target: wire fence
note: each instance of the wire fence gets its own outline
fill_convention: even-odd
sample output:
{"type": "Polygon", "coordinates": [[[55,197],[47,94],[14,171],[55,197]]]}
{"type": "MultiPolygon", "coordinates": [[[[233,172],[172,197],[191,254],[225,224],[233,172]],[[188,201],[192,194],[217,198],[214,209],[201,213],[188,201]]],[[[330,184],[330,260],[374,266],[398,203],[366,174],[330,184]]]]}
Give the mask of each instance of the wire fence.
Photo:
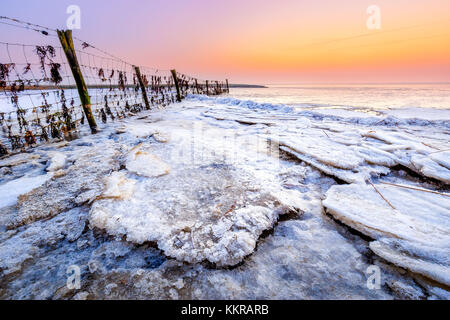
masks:
{"type": "MultiPolygon", "coordinates": [[[[68,59],[66,53],[67,48],[63,46],[56,30],[6,17],[0,16],[0,28],[18,28],[25,32],[33,32],[35,43],[19,43],[17,34],[8,34],[8,30],[2,30],[0,38],[10,38],[0,40],[0,156],[10,153],[23,151],[40,143],[64,139],[68,140],[76,138],[81,131],[87,131],[89,118],[86,112],[86,103],[83,99],[73,71],[73,62],[68,59]]],[[[100,125],[134,115],[146,109],[163,108],[182,99],[188,94],[199,94],[216,95],[228,92],[228,81],[201,80],[172,70],[162,70],[145,67],[138,67],[73,36],[73,47],[78,63],[78,68],[85,83],[90,102],[90,108],[96,123],[100,125]]]]}

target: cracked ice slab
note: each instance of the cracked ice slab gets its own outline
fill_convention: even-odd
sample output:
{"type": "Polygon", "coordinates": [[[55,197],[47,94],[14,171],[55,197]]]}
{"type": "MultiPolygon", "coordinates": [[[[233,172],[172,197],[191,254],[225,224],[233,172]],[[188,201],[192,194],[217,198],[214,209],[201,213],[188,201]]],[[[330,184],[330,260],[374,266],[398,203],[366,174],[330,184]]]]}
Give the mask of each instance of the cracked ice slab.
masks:
{"type": "Polygon", "coordinates": [[[163,174],[149,174],[148,170],[160,172],[158,168],[164,159],[159,159],[155,163],[156,156],[146,151],[143,157],[135,157],[136,153],[143,152],[140,147],[131,149],[126,157],[127,161],[126,170],[112,173],[106,180],[106,188],[93,204],[90,213],[90,225],[105,230],[110,234],[119,237],[124,236],[133,243],[155,242],[166,255],[185,262],[195,263],[207,260],[220,266],[235,265],[254,251],[258,239],[263,231],[272,228],[280,215],[291,210],[296,202],[292,193],[279,195],[279,191],[267,188],[248,172],[229,164],[215,162],[194,167],[175,166],[171,172],[164,170],[163,174]],[[146,172],[135,170],[137,166],[146,172]],[[134,173],[140,173],[138,177],[134,173]]]}
{"type": "Polygon", "coordinates": [[[280,138],[275,135],[271,136],[271,140],[278,143],[282,150],[315,167],[328,175],[332,175],[348,183],[363,182],[373,177],[388,174],[391,167],[398,165],[405,166],[423,176],[435,179],[447,184],[450,184],[450,171],[447,167],[450,162],[450,153],[445,151],[435,151],[447,148],[449,144],[441,143],[436,147],[403,133],[397,132],[387,132],[383,130],[358,131],[350,130],[346,134],[333,131],[328,134],[313,128],[306,128],[294,135],[287,135],[279,132],[280,138]]]}
{"type": "Polygon", "coordinates": [[[450,183],[450,171],[448,167],[450,163],[450,153],[444,150],[448,147],[448,143],[440,143],[436,146],[426,143],[416,137],[397,132],[387,132],[380,130],[376,131],[372,130],[361,134],[366,137],[376,139],[386,144],[379,146],[379,149],[390,152],[396,163],[403,165],[424,176],[438,180],[448,184],[450,183]]]}
{"type": "Polygon", "coordinates": [[[375,253],[395,264],[426,276],[443,284],[450,285],[450,222],[450,199],[449,195],[443,195],[379,184],[375,187],[395,209],[390,206],[372,186],[359,184],[333,186],[326,194],[326,198],[322,203],[329,213],[345,224],[378,241],[372,242],[370,246],[375,253]]]}

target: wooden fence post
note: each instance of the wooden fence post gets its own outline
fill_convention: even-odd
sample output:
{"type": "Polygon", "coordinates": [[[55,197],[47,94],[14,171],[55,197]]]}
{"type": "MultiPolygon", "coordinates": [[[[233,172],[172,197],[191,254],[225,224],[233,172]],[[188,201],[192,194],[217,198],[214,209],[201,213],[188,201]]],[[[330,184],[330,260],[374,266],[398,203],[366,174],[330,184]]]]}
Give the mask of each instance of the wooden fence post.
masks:
{"type": "Polygon", "coordinates": [[[178,81],[177,74],[175,69],[172,69],[171,72],[175,85],[177,93],[177,101],[180,102],[181,102],[181,95],[178,81]]]}
{"type": "Polygon", "coordinates": [[[195,79],[195,83],[197,94],[200,94],[200,92],[197,79],[195,79]]]}
{"type": "Polygon", "coordinates": [[[83,77],[77,58],[74,47],[73,43],[72,34],[72,30],[56,30],[61,44],[64,51],[76,83],[81,103],[82,103],[83,109],[92,133],[97,133],[97,125],[94,117],[91,110],[91,103],[86,84],[83,77]]]}
{"type": "Polygon", "coordinates": [[[228,94],[229,92],[229,86],[228,79],[226,79],[226,88],[228,94]]]}
{"type": "Polygon", "coordinates": [[[209,82],[210,81],[206,80],[206,94],[209,95],[209,82]]]}
{"type": "Polygon", "coordinates": [[[138,79],[138,82],[141,89],[142,95],[146,109],[150,109],[150,106],[146,90],[146,88],[141,75],[140,69],[138,66],[134,66],[135,72],[138,79]]]}

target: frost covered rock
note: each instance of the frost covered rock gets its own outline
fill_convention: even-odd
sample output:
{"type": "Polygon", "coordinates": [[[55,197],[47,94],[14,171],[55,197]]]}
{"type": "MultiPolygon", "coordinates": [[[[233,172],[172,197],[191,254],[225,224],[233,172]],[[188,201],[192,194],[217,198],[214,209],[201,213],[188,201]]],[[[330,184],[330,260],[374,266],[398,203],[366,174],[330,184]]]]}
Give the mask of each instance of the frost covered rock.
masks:
{"type": "Polygon", "coordinates": [[[323,203],[329,213],[345,224],[379,241],[371,242],[370,247],[376,254],[397,265],[428,277],[443,284],[450,285],[450,197],[438,194],[386,185],[378,184],[376,188],[390,204],[388,204],[372,186],[359,184],[347,185],[333,186],[326,194],[326,198],[323,203]]]}
{"type": "Polygon", "coordinates": [[[168,174],[170,171],[170,166],[155,155],[150,153],[143,150],[146,145],[139,145],[131,150],[126,160],[126,168],[130,171],[142,176],[151,177],[156,177],[168,174]]]}

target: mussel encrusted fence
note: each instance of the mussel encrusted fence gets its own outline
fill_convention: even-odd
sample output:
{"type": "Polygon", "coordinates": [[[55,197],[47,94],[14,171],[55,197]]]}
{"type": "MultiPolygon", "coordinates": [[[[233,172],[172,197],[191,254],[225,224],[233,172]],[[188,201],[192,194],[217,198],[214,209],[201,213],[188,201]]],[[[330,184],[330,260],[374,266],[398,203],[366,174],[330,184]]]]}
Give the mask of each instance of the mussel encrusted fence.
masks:
{"type": "Polygon", "coordinates": [[[229,92],[228,81],[201,80],[172,70],[162,70],[134,65],[73,36],[71,31],[56,30],[10,18],[0,16],[0,26],[5,27],[19,28],[28,34],[32,32],[32,44],[17,43],[18,34],[14,32],[2,32],[2,38],[12,38],[0,40],[0,157],[13,151],[19,152],[43,142],[75,138],[83,130],[95,133],[98,125],[135,115],[141,111],[164,107],[170,104],[181,100],[189,94],[216,95],[229,92]]]}

